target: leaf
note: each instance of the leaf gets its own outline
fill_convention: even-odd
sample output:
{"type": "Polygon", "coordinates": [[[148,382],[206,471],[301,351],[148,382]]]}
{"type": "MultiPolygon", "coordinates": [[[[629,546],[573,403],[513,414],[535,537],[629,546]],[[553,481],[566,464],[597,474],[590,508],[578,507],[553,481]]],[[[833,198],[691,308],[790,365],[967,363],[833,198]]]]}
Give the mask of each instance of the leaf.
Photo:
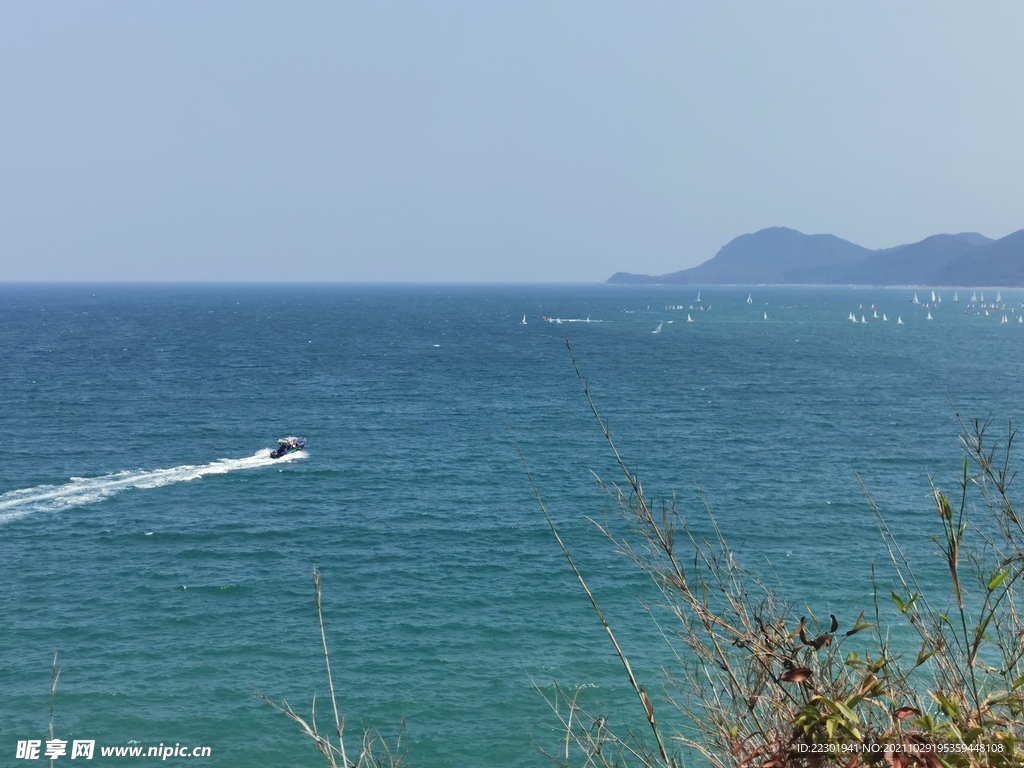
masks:
{"type": "Polygon", "coordinates": [[[994,571],[987,585],[988,591],[991,592],[998,588],[1006,579],[1010,573],[1010,569],[1005,569],[999,573],[995,572],[994,571]]]}
{"type": "Polygon", "coordinates": [[[906,720],[912,717],[919,716],[921,713],[916,708],[909,706],[899,707],[894,713],[894,716],[897,720],[902,721],[906,720]]]}
{"type": "Polygon", "coordinates": [[[959,714],[959,706],[957,703],[941,693],[935,691],[932,695],[939,704],[944,713],[949,717],[953,719],[957,718],[959,714]]]}
{"type": "Polygon", "coordinates": [[[865,629],[875,626],[871,623],[863,621],[864,612],[862,611],[855,622],[853,627],[844,634],[849,637],[865,629]]]}
{"type": "Polygon", "coordinates": [[[780,679],[786,682],[791,682],[802,683],[810,679],[812,673],[810,669],[806,667],[801,667],[789,671],[782,675],[780,679]]]}
{"type": "Polygon", "coordinates": [[[916,593],[909,597],[909,599],[905,601],[898,596],[895,592],[891,590],[891,594],[893,601],[896,606],[902,613],[906,614],[916,601],[920,594],[916,593]]]}
{"type": "Polygon", "coordinates": [[[846,717],[848,721],[855,723],[860,721],[857,715],[849,706],[842,702],[836,701],[835,704],[841,713],[846,717]]]}
{"type": "Polygon", "coordinates": [[[893,601],[896,606],[902,613],[906,613],[908,607],[907,603],[900,598],[895,592],[891,590],[891,596],[893,601]]]}
{"type": "Polygon", "coordinates": [[[937,652],[937,650],[933,648],[931,651],[927,650],[928,646],[927,640],[922,645],[922,646],[918,654],[915,666],[920,666],[923,664],[937,652]]]}

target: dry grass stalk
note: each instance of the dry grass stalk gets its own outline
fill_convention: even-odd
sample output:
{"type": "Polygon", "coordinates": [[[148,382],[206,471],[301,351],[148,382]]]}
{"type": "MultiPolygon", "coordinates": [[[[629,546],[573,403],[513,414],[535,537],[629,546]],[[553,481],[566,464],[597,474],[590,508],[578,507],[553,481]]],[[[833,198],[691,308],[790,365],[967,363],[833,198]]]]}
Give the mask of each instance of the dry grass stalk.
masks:
{"type": "MultiPolygon", "coordinates": [[[[49,717],[49,739],[54,740],[55,699],[60,670],[57,666],[58,653],[55,651],[51,665],[51,674],[49,717]]],[[[50,768],[53,768],[55,758],[50,758],[49,763],[50,768]]]]}
{"type": "Polygon", "coordinates": [[[334,686],[323,616],[320,571],[314,565],[313,572],[314,595],[334,720],[337,745],[329,738],[319,732],[315,719],[316,699],[315,693],[311,705],[311,713],[308,720],[296,713],[284,698],[279,704],[261,692],[256,692],[256,697],[287,717],[297,724],[305,735],[311,738],[331,768],[399,768],[408,754],[404,746],[405,734],[404,719],[393,751],[380,734],[370,729],[364,729],[358,755],[355,761],[348,760],[344,740],[344,719],[339,713],[334,686]]]}

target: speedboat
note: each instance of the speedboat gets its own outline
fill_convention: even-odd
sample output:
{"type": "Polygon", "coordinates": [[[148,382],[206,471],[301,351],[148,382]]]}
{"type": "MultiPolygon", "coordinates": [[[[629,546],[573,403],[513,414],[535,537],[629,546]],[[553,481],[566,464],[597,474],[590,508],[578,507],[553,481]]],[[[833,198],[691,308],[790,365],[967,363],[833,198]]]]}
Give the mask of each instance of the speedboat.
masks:
{"type": "Polygon", "coordinates": [[[306,444],[305,438],[290,437],[286,437],[278,440],[278,448],[269,453],[271,458],[276,459],[295,452],[303,450],[306,444]]]}

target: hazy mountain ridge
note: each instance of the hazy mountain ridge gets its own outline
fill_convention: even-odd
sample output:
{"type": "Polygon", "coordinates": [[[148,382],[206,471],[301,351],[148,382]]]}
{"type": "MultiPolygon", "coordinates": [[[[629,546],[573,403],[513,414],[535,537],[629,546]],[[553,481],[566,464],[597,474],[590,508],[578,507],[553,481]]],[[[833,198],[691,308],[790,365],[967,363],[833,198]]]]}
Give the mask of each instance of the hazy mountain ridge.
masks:
{"type": "Polygon", "coordinates": [[[695,267],[659,276],[640,275],[618,272],[605,282],[612,284],[711,284],[964,285],[1024,286],[1024,229],[996,241],[975,232],[933,235],[918,242],[873,251],[830,234],[809,235],[783,227],[773,227],[737,237],[721,248],[713,258],[695,267]]]}

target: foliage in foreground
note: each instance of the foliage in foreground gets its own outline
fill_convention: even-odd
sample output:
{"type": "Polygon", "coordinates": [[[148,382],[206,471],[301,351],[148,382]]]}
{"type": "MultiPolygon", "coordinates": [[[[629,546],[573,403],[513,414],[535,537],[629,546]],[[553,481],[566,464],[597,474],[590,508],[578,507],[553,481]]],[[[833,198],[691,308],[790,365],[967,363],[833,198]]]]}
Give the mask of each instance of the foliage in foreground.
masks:
{"type": "Polygon", "coordinates": [[[619,538],[606,526],[598,526],[635,565],[654,579],[672,616],[672,626],[662,627],[679,647],[676,668],[665,671],[663,707],[676,725],[670,729],[656,717],[652,700],[636,679],[626,657],[545,509],[544,514],[621,659],[650,731],[650,741],[631,731],[622,736],[611,730],[608,719],[583,710],[574,691],[562,689],[548,700],[564,726],[564,750],[550,757],[560,766],[658,766],[709,765],[715,768],[807,768],[875,766],[938,768],[1019,768],[1024,762],[1024,626],[1019,611],[1019,582],[1024,571],[1024,521],[1010,500],[1012,425],[1002,443],[990,443],[987,423],[961,424],[965,459],[955,494],[931,486],[938,523],[935,541],[949,576],[941,595],[927,594],[915,576],[914,567],[869,498],[893,567],[895,588],[885,595],[875,582],[874,603],[847,628],[834,616],[806,618],[737,562],[710,514],[712,536],[703,538],[685,525],[674,500],[655,505],[619,454],[577,367],[586,397],[622,472],[623,484],[599,482],[629,525],[633,535],[619,538]],[[921,644],[916,653],[900,654],[889,643],[891,631],[910,628],[921,644]],[[880,602],[890,600],[897,610],[882,609],[880,602]]]}

